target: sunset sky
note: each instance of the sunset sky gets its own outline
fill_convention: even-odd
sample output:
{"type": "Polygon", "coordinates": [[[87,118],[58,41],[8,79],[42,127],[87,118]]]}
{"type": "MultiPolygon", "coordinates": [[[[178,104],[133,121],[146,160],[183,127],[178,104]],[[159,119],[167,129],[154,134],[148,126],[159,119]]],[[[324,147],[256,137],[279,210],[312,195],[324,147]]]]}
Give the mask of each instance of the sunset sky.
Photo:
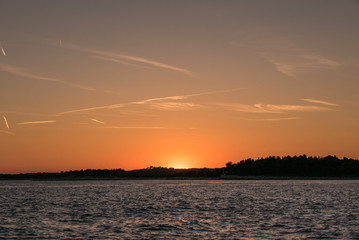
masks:
{"type": "Polygon", "coordinates": [[[107,168],[139,169],[154,166],[185,168],[192,167],[223,167],[227,162],[273,155],[281,156],[306,154],[313,156],[335,155],[341,157],[359,158],[359,2],[353,0],[281,1],[277,0],[231,1],[186,0],[162,1],[68,1],[2,0],[0,7],[0,173],[12,173],[107,168]]]}

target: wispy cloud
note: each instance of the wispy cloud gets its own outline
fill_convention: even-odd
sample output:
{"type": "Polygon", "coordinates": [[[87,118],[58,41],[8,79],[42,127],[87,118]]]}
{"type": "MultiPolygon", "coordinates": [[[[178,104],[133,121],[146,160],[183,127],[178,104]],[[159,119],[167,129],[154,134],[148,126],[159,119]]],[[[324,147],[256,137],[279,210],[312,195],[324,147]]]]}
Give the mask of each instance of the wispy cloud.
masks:
{"type": "Polygon", "coordinates": [[[302,99],[300,100],[312,103],[320,104],[330,106],[339,106],[338,104],[332,103],[326,101],[314,99],[302,99]]]}
{"type": "Polygon", "coordinates": [[[129,103],[127,104],[134,104],[138,105],[147,104],[153,102],[161,101],[174,100],[181,100],[186,99],[190,96],[186,95],[181,95],[183,96],[173,96],[165,97],[153,98],[137,101],[129,103]]]}
{"type": "Polygon", "coordinates": [[[264,104],[255,104],[255,107],[265,109],[272,112],[276,112],[293,111],[299,111],[303,112],[314,111],[325,111],[334,110],[325,107],[310,105],[282,105],[264,104]]]}
{"type": "Polygon", "coordinates": [[[162,129],[167,129],[166,127],[150,126],[107,126],[103,127],[99,127],[99,128],[108,129],[152,129],[156,130],[157,129],[161,130],[162,129]]]}
{"type": "Polygon", "coordinates": [[[205,107],[203,105],[185,102],[156,102],[158,103],[154,103],[150,104],[150,107],[154,109],[161,110],[171,111],[186,110],[191,110],[205,107]]]}
{"type": "Polygon", "coordinates": [[[45,117],[49,117],[49,114],[37,113],[31,112],[27,112],[11,111],[0,111],[1,114],[5,114],[18,115],[30,116],[45,117]]]}
{"type": "Polygon", "coordinates": [[[49,77],[46,77],[34,74],[27,71],[21,68],[11,65],[10,65],[4,64],[6,65],[0,65],[0,71],[6,72],[14,75],[36,80],[47,81],[62,84],[72,87],[84,90],[91,91],[92,91],[96,89],[89,87],[76,84],[75,84],[61,80],[49,77]]]}
{"type": "Polygon", "coordinates": [[[106,129],[135,129],[133,130],[140,129],[157,130],[169,130],[167,129],[176,130],[195,130],[199,129],[194,127],[182,128],[174,128],[170,127],[156,126],[102,126],[104,127],[99,127],[97,128],[106,129]]]}
{"type": "Polygon", "coordinates": [[[46,121],[39,121],[23,122],[17,124],[19,125],[23,125],[38,124],[44,124],[51,123],[55,123],[58,121],[54,120],[50,120],[46,121]]]}
{"type": "Polygon", "coordinates": [[[229,110],[242,112],[255,113],[272,113],[272,111],[267,110],[255,104],[256,105],[242,104],[223,103],[214,103],[212,104],[223,108],[229,110]]]}
{"type": "Polygon", "coordinates": [[[7,56],[5,51],[3,47],[1,47],[1,50],[4,56],[6,57],[7,56]]]}
{"type": "Polygon", "coordinates": [[[234,45],[250,49],[256,52],[262,57],[275,66],[278,72],[292,77],[300,73],[323,69],[334,69],[341,66],[342,64],[334,60],[320,54],[310,49],[296,46],[292,41],[276,36],[268,32],[265,36],[260,36],[254,33],[243,33],[239,42],[233,43],[234,45]],[[248,37],[248,35],[252,35],[252,37],[248,37]]]}
{"type": "MultiPolygon", "coordinates": [[[[165,69],[182,73],[189,75],[193,75],[193,72],[189,70],[172,65],[152,60],[140,57],[127,55],[119,53],[108,52],[89,48],[66,42],[62,42],[61,47],[73,50],[84,52],[92,55],[96,55],[96,58],[107,61],[111,61],[116,62],[122,64],[130,65],[138,67],[144,67],[141,65],[139,66],[138,64],[142,64],[158,68],[165,69]],[[125,61],[120,60],[126,60],[125,61]]],[[[51,45],[58,46],[58,44],[47,42],[51,45]]]]}
{"type": "Polygon", "coordinates": [[[130,103],[131,104],[147,104],[152,102],[165,101],[184,100],[189,98],[207,95],[217,94],[221,93],[225,93],[237,91],[243,89],[241,88],[236,88],[232,89],[222,90],[215,91],[211,91],[196,93],[193,94],[179,95],[165,97],[153,98],[142,100],[130,103]]]}
{"type": "Polygon", "coordinates": [[[98,110],[113,109],[125,107],[128,104],[115,104],[111,105],[101,106],[95,107],[85,108],[73,110],[68,110],[70,111],[61,112],[54,115],[56,116],[65,115],[75,113],[79,113],[93,111],[98,110]]]}
{"type": "Polygon", "coordinates": [[[97,123],[104,124],[105,124],[105,123],[99,120],[93,118],[89,119],[97,123]]]}
{"type": "Polygon", "coordinates": [[[2,133],[10,135],[15,135],[13,132],[9,131],[0,130],[0,133],[2,133]]]}
{"type": "MultiPolygon", "coordinates": [[[[55,114],[55,116],[65,115],[75,113],[80,113],[99,110],[106,110],[121,108],[126,107],[132,105],[140,105],[149,104],[154,102],[169,101],[184,100],[193,97],[201,96],[206,95],[223,93],[237,91],[241,89],[242,88],[235,88],[235,89],[212,91],[197,93],[193,94],[181,95],[172,96],[155,98],[151,98],[138,101],[123,103],[109,105],[101,106],[86,108],[79,109],[62,112],[55,114]]],[[[187,107],[189,106],[189,103],[187,103],[187,107]]],[[[182,104],[182,106],[185,106],[186,104],[182,104]]],[[[177,104],[178,107],[181,104],[177,104]]],[[[174,104],[171,105],[174,106],[174,104]]]]}
{"type": "Polygon", "coordinates": [[[264,54],[268,59],[277,69],[280,73],[290,76],[294,76],[298,73],[321,69],[332,69],[340,66],[340,64],[327,58],[317,55],[293,55],[287,58],[286,60],[272,56],[269,54],[264,54]]]}
{"type": "Polygon", "coordinates": [[[251,105],[247,104],[236,104],[218,103],[213,104],[230,110],[242,112],[255,113],[275,113],[296,112],[306,112],[327,111],[335,111],[335,109],[320,106],[310,105],[282,105],[266,104],[262,104],[260,103],[251,105]]]}
{"type": "Polygon", "coordinates": [[[159,68],[168,69],[174,71],[181,72],[190,75],[194,73],[190,71],[183,68],[178,68],[180,67],[173,66],[166,64],[154,61],[143,58],[131,56],[126,55],[122,55],[123,58],[129,60],[136,62],[148,64],[159,68]]]}
{"type": "Polygon", "coordinates": [[[10,129],[7,119],[3,114],[3,117],[5,124],[8,130],[9,129],[10,129]]]}
{"type": "Polygon", "coordinates": [[[289,117],[285,118],[269,118],[253,119],[246,119],[244,120],[259,121],[267,121],[272,122],[281,121],[296,120],[301,118],[298,117],[289,117]]]}
{"type": "Polygon", "coordinates": [[[125,61],[119,59],[106,57],[95,55],[91,55],[90,57],[101,60],[117,63],[131,66],[139,68],[149,69],[153,69],[152,67],[136,64],[131,62],[125,61]]]}

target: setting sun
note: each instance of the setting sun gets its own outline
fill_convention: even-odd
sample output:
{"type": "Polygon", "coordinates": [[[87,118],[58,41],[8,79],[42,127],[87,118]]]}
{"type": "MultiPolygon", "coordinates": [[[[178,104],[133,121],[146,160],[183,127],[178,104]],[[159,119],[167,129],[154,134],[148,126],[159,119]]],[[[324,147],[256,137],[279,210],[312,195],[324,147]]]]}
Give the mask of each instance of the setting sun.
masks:
{"type": "Polygon", "coordinates": [[[171,167],[177,169],[184,169],[193,168],[192,164],[190,159],[185,157],[173,157],[175,158],[171,158],[168,162],[168,167],[171,167]]]}

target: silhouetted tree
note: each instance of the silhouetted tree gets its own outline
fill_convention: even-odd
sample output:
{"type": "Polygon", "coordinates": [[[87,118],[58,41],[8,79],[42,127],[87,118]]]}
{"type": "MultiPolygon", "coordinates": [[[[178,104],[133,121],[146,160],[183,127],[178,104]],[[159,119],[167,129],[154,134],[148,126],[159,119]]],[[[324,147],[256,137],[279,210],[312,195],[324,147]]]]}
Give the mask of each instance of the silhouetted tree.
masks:
{"type": "Polygon", "coordinates": [[[282,176],[305,177],[359,177],[359,161],[357,160],[345,158],[339,160],[336,156],[318,157],[307,157],[305,154],[300,156],[294,156],[278,157],[270,156],[266,158],[260,158],[255,161],[252,159],[243,160],[237,163],[227,162],[225,170],[226,174],[230,175],[249,176],[282,176]]]}

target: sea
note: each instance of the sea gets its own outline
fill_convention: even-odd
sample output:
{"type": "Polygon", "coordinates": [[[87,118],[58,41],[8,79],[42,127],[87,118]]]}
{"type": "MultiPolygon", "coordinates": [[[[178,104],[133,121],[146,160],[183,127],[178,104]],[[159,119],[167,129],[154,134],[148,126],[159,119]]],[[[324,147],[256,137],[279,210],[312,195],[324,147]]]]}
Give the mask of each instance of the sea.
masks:
{"type": "Polygon", "coordinates": [[[102,180],[94,181],[0,181],[0,239],[359,239],[359,180],[102,180]]]}

